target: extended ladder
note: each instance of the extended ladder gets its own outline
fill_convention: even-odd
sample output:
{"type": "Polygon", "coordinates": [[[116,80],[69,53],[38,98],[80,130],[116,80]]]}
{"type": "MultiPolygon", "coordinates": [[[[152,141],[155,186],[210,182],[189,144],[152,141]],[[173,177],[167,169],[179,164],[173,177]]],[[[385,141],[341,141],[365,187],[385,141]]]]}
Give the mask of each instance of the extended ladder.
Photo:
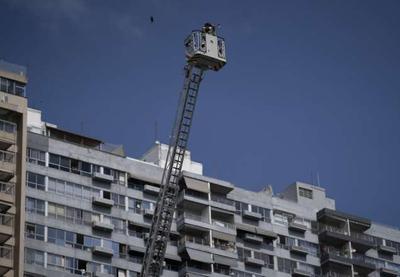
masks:
{"type": "Polygon", "coordinates": [[[179,188],[179,179],[181,175],[182,167],[192,122],[199,86],[203,76],[204,69],[188,63],[185,68],[185,76],[184,87],[181,94],[179,108],[176,116],[175,123],[169,146],[165,168],[164,168],[161,186],[153,218],[141,273],[141,277],[158,277],[162,274],[162,269],[173,217],[175,211],[179,188]]]}

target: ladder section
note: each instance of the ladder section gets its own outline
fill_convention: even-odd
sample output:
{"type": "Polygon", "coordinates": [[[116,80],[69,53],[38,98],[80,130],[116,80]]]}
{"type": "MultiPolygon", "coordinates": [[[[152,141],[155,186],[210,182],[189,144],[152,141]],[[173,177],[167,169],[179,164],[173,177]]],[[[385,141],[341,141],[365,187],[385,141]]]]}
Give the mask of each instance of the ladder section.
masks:
{"type": "Polygon", "coordinates": [[[161,275],[173,217],[175,211],[179,188],[179,179],[181,175],[185,152],[186,150],[194,112],[200,83],[203,75],[203,69],[190,64],[185,66],[185,78],[184,87],[181,94],[179,106],[172,135],[170,141],[165,168],[164,168],[160,191],[158,198],[147,245],[142,268],[141,277],[158,277],[161,275]]]}

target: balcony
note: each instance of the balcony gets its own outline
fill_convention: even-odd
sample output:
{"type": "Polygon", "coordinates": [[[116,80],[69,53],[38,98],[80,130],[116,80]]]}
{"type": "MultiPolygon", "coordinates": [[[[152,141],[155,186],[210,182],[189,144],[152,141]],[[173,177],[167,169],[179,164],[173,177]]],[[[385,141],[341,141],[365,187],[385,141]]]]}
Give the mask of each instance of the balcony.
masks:
{"type": "Polygon", "coordinates": [[[92,225],[93,229],[100,231],[107,232],[113,232],[114,228],[114,225],[110,224],[112,223],[97,221],[99,220],[96,220],[92,222],[92,225]]]}
{"type": "Polygon", "coordinates": [[[4,120],[0,120],[0,143],[1,149],[6,149],[10,147],[12,145],[16,143],[17,133],[17,126],[15,123],[4,120]]]}
{"type": "Polygon", "coordinates": [[[146,209],[143,210],[143,215],[146,217],[151,217],[149,218],[153,217],[155,210],[150,208],[146,209]]]}
{"type": "Polygon", "coordinates": [[[212,219],[212,226],[218,231],[227,233],[232,234],[236,234],[236,229],[234,224],[232,223],[227,222],[215,219],[212,219]]]}
{"type": "Polygon", "coordinates": [[[222,257],[234,259],[236,260],[238,257],[236,249],[236,246],[234,242],[228,242],[222,243],[215,241],[214,240],[213,246],[211,250],[212,253],[218,255],[222,257]]]}
{"type": "Polygon", "coordinates": [[[9,246],[3,245],[5,246],[0,246],[0,276],[2,276],[7,273],[7,272],[13,268],[13,248],[10,246],[9,246]]]}
{"type": "Polygon", "coordinates": [[[113,250],[105,247],[99,246],[94,246],[92,250],[92,252],[93,254],[109,258],[113,256],[113,250]]]}
{"type": "Polygon", "coordinates": [[[92,204],[99,206],[105,207],[108,208],[112,208],[114,204],[114,201],[110,199],[105,198],[97,196],[93,196],[92,200],[92,204]]]}
{"type": "Polygon", "coordinates": [[[96,277],[114,277],[115,275],[113,274],[105,273],[98,271],[97,271],[93,273],[93,276],[96,277]]]}
{"type": "Polygon", "coordinates": [[[317,218],[318,222],[328,224],[332,224],[336,225],[338,224],[342,224],[347,221],[350,223],[350,229],[353,230],[364,231],[370,228],[372,222],[368,219],[356,216],[335,210],[324,208],[317,213],[317,218]]]}
{"type": "Polygon", "coordinates": [[[262,219],[262,215],[258,213],[246,210],[244,210],[242,214],[243,217],[249,219],[253,220],[257,220],[257,221],[262,219]]]}
{"type": "Polygon", "coordinates": [[[245,257],[244,263],[249,265],[256,266],[260,266],[260,267],[265,265],[265,262],[263,260],[252,257],[245,257]]]}
{"type": "Polygon", "coordinates": [[[255,243],[255,244],[259,244],[263,243],[263,238],[260,236],[248,233],[246,233],[243,239],[248,242],[255,243]]]}
{"type": "Polygon", "coordinates": [[[348,241],[351,241],[355,249],[364,252],[374,247],[375,247],[375,242],[373,237],[366,234],[359,233],[355,232],[348,233],[344,228],[339,228],[331,225],[319,224],[319,237],[320,241],[325,242],[329,242],[338,245],[342,244],[348,241]]]}
{"type": "Polygon", "coordinates": [[[208,239],[206,238],[199,237],[187,235],[183,236],[179,242],[178,252],[180,252],[186,249],[184,248],[191,248],[204,251],[209,251],[210,247],[210,243],[208,239]]]}
{"type": "Polygon", "coordinates": [[[14,217],[13,215],[5,214],[0,214],[0,241],[1,245],[3,243],[13,236],[14,221],[14,217]]]}
{"type": "Polygon", "coordinates": [[[376,270],[375,261],[371,258],[357,253],[353,253],[352,255],[352,259],[351,259],[354,266],[354,270],[360,274],[363,275],[367,275],[372,272],[376,270]]]}
{"type": "Polygon", "coordinates": [[[179,276],[182,277],[207,277],[211,275],[211,270],[207,270],[199,268],[187,266],[183,266],[179,271],[179,276]]]}
{"type": "Polygon", "coordinates": [[[0,182],[0,211],[4,211],[8,209],[10,206],[14,204],[15,200],[15,185],[14,183],[4,182],[0,182]]]}
{"type": "Polygon", "coordinates": [[[160,191],[160,188],[158,187],[146,184],[147,185],[144,185],[143,191],[146,193],[154,195],[158,195],[160,191]]]}
{"type": "Polygon", "coordinates": [[[206,217],[199,215],[186,212],[184,214],[179,216],[177,220],[177,229],[180,230],[184,228],[185,227],[189,226],[196,229],[201,230],[207,230],[210,228],[209,219],[206,217]]]}
{"type": "Polygon", "coordinates": [[[104,174],[99,172],[93,172],[92,177],[95,180],[102,181],[100,182],[112,183],[114,181],[114,177],[111,175],[104,174]]]}
{"type": "Polygon", "coordinates": [[[211,205],[219,208],[224,209],[235,213],[236,209],[234,206],[234,201],[223,196],[216,194],[211,193],[211,205]]]}
{"type": "Polygon", "coordinates": [[[351,276],[351,272],[347,273],[349,274],[335,272],[333,271],[329,271],[327,272],[321,276],[324,277],[347,277],[351,276]]]}
{"type": "Polygon", "coordinates": [[[178,203],[179,203],[185,200],[187,201],[194,202],[198,204],[200,204],[204,207],[209,205],[208,194],[194,190],[186,189],[180,192],[178,199],[178,203]]]}
{"type": "Polygon", "coordinates": [[[356,253],[352,253],[351,257],[347,254],[342,253],[340,250],[333,248],[325,248],[321,258],[321,264],[324,264],[328,262],[332,262],[332,263],[348,267],[350,267],[353,263],[355,271],[359,272],[362,275],[367,275],[372,272],[376,269],[375,263],[373,259],[364,255],[356,253]]]}
{"type": "Polygon", "coordinates": [[[380,276],[385,277],[395,277],[399,276],[398,272],[394,270],[386,268],[380,268],[379,273],[380,271],[380,276]]]}
{"type": "Polygon", "coordinates": [[[397,252],[396,248],[389,246],[382,245],[378,245],[377,250],[379,253],[389,255],[395,255],[397,252]]]}
{"type": "Polygon", "coordinates": [[[292,276],[301,277],[309,277],[314,276],[314,274],[306,270],[298,268],[293,268],[292,270],[292,274],[291,274],[292,276]]]}
{"type": "Polygon", "coordinates": [[[307,226],[301,223],[295,222],[296,221],[291,221],[290,223],[289,221],[288,228],[289,230],[302,233],[306,232],[308,228],[307,226]]]}
{"type": "Polygon", "coordinates": [[[0,180],[4,181],[8,181],[14,176],[16,167],[15,160],[15,153],[10,151],[0,150],[0,180]]]}
{"type": "Polygon", "coordinates": [[[295,245],[291,245],[293,246],[289,246],[291,247],[289,248],[291,253],[303,256],[306,256],[308,253],[307,249],[303,247],[295,245]]]}

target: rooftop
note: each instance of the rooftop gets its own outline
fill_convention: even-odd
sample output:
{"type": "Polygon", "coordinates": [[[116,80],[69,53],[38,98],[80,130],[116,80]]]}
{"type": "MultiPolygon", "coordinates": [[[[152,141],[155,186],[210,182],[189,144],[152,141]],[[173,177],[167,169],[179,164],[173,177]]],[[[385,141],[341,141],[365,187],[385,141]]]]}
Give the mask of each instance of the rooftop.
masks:
{"type": "Polygon", "coordinates": [[[27,68],[24,66],[19,65],[4,61],[5,60],[0,59],[0,70],[3,71],[9,72],[18,75],[26,77],[27,73],[27,68]]]}

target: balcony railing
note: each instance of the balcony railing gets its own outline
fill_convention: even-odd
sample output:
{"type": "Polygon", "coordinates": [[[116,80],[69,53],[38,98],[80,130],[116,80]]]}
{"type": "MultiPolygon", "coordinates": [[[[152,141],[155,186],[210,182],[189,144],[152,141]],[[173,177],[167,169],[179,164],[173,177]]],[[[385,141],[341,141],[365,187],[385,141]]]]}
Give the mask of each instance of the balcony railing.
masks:
{"type": "Polygon", "coordinates": [[[208,201],[208,199],[207,194],[200,192],[188,189],[187,189],[182,192],[183,194],[184,195],[208,201]]]}
{"type": "Polygon", "coordinates": [[[0,151],[0,161],[6,162],[9,163],[14,163],[15,159],[15,153],[9,151],[1,150],[0,151]]]}
{"type": "Polygon", "coordinates": [[[15,123],[0,119],[0,131],[3,131],[11,134],[15,134],[17,129],[17,125],[15,123]]]}
{"type": "Polygon", "coordinates": [[[0,193],[8,194],[9,195],[14,196],[15,194],[15,185],[14,183],[10,183],[0,182],[0,193]]]}
{"type": "Polygon", "coordinates": [[[334,226],[322,224],[320,224],[319,227],[319,232],[321,232],[326,231],[344,235],[349,236],[356,239],[367,241],[373,243],[375,243],[375,239],[371,236],[369,235],[356,232],[349,232],[343,228],[339,228],[334,226]]]}
{"type": "Polygon", "coordinates": [[[367,264],[370,264],[375,266],[377,265],[377,261],[374,259],[364,255],[356,253],[353,253],[352,255],[352,259],[355,260],[363,262],[367,264]]]}
{"type": "Polygon", "coordinates": [[[330,271],[322,275],[324,277],[347,277],[352,274],[344,274],[330,271]]]}
{"type": "Polygon", "coordinates": [[[209,240],[204,238],[192,236],[187,235],[183,237],[182,237],[180,241],[180,244],[182,244],[186,242],[191,243],[202,245],[209,246],[209,240]]]}
{"type": "MultiPolygon", "coordinates": [[[[211,272],[212,271],[201,268],[196,267],[189,265],[185,265],[185,264],[180,268],[179,272],[194,273],[203,274],[201,275],[210,276],[211,274],[211,272]]],[[[179,274],[180,276],[182,275],[180,274],[179,274]]]]}
{"type": "Polygon", "coordinates": [[[357,261],[359,261],[379,267],[379,261],[373,258],[360,254],[356,253],[352,253],[351,258],[349,254],[339,249],[338,249],[331,247],[325,247],[322,252],[322,256],[331,255],[339,257],[341,257],[357,261]]]}
{"type": "Polygon", "coordinates": [[[234,201],[230,199],[228,199],[225,197],[220,196],[213,194],[211,194],[211,200],[216,202],[232,206],[234,205],[234,201]]]}
{"type": "Polygon", "coordinates": [[[235,243],[231,242],[233,243],[214,243],[213,246],[214,248],[230,252],[235,253],[236,253],[236,248],[235,243]]]}
{"type": "Polygon", "coordinates": [[[202,222],[207,223],[209,223],[208,218],[204,217],[203,216],[190,213],[185,212],[183,215],[179,216],[179,217],[178,221],[180,219],[189,219],[202,222]]]}
{"type": "Polygon", "coordinates": [[[234,224],[218,220],[213,219],[212,221],[213,225],[229,229],[235,229],[235,228],[234,224]]]}
{"type": "Polygon", "coordinates": [[[14,226],[14,219],[13,215],[5,214],[0,214],[0,225],[2,225],[12,227],[14,226]]]}
{"type": "Polygon", "coordinates": [[[13,259],[13,248],[10,246],[9,246],[3,245],[5,246],[0,246],[0,258],[11,260],[13,259]]]}

